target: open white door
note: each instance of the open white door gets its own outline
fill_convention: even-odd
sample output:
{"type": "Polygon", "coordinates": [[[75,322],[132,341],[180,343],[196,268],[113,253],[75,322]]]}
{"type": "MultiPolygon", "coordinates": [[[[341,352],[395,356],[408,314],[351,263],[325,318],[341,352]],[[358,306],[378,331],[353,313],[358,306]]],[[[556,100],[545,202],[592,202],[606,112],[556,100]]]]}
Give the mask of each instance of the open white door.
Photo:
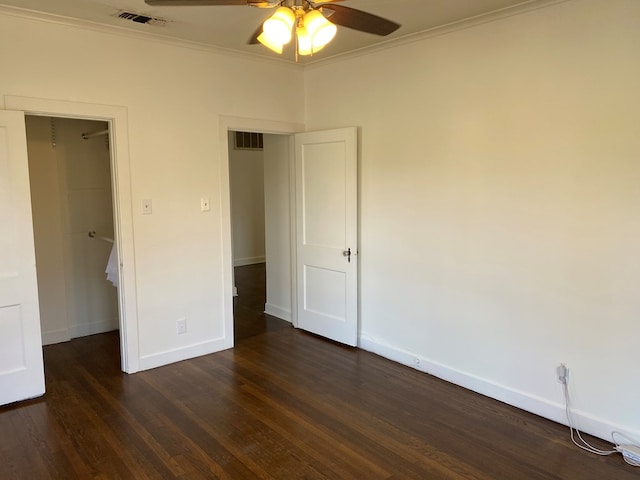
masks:
{"type": "Polygon", "coordinates": [[[0,405],[39,396],[45,392],[44,376],[35,259],[24,114],[18,111],[0,111],[0,226],[0,304],[0,405]]]}
{"type": "Polygon", "coordinates": [[[358,319],[357,234],[357,133],[355,127],[328,131],[310,132],[295,135],[296,208],[296,231],[297,327],[345,344],[355,346],[357,342],[358,319]]]}

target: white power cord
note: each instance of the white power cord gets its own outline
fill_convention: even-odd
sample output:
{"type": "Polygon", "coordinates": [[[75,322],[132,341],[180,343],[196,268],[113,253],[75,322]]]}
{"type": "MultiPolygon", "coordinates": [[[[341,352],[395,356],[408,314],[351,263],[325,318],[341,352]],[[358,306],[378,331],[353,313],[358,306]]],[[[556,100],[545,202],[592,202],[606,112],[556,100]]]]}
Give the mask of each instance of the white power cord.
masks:
{"type": "Polygon", "coordinates": [[[578,447],[590,453],[602,456],[607,456],[617,453],[621,453],[625,462],[633,466],[640,466],[640,442],[625,434],[617,431],[612,432],[612,438],[615,448],[611,450],[602,450],[590,444],[582,437],[581,433],[575,425],[572,416],[567,381],[568,368],[563,364],[558,367],[558,379],[562,385],[565,401],[565,411],[570,430],[571,441],[578,447]],[[625,444],[619,443],[616,439],[616,435],[624,439],[629,442],[625,444]]]}
{"type": "Polygon", "coordinates": [[[611,433],[613,441],[616,445],[616,450],[622,454],[625,462],[633,466],[640,467],[640,442],[621,432],[615,431],[611,433]],[[616,441],[616,435],[625,439],[629,443],[622,444],[616,441]]]}
{"type": "Polygon", "coordinates": [[[617,453],[619,452],[615,449],[611,450],[602,450],[589,444],[582,436],[580,431],[575,427],[571,413],[568,389],[565,376],[565,381],[562,382],[565,401],[565,408],[567,419],[569,424],[571,439],[575,445],[584,450],[597,455],[606,456],[617,453]],[[576,439],[576,435],[580,442],[580,444],[576,439]]]}

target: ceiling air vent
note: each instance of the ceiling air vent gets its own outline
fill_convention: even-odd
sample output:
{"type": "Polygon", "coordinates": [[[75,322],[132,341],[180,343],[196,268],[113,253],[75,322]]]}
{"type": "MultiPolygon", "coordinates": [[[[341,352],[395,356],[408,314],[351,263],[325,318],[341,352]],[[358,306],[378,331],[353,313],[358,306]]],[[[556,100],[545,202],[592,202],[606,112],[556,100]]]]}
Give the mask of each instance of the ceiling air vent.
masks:
{"type": "Polygon", "coordinates": [[[146,24],[151,25],[162,26],[166,24],[167,20],[160,18],[156,18],[122,10],[113,15],[118,18],[130,21],[141,24],[146,24]]]}

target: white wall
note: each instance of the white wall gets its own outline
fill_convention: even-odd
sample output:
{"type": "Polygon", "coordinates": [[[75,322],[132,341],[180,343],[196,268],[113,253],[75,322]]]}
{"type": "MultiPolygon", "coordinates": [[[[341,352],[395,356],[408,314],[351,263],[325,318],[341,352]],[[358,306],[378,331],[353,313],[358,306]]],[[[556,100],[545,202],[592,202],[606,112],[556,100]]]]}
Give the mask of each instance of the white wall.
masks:
{"type": "Polygon", "coordinates": [[[231,213],[233,244],[233,254],[234,266],[239,266],[265,262],[265,209],[264,186],[264,163],[262,150],[243,150],[234,148],[234,133],[229,131],[229,170],[231,205],[231,213]]]}
{"type": "Polygon", "coordinates": [[[640,387],[632,370],[639,360],[640,272],[640,137],[638,127],[640,63],[638,59],[640,2],[636,0],[585,0],[568,2],[366,55],[309,67],[305,72],[307,128],[311,130],[353,125],[361,127],[361,346],[456,382],[534,412],[563,421],[562,392],[555,378],[555,366],[564,361],[569,365],[571,393],[581,426],[605,438],[616,427],[640,433],[640,387]],[[340,79],[330,96],[315,94],[340,79]]]}
{"type": "Polygon", "coordinates": [[[53,120],[46,117],[28,116],[26,120],[32,205],[43,344],[51,344],[77,337],[118,329],[118,313],[117,290],[106,280],[105,268],[113,244],[87,236],[89,231],[95,231],[102,236],[113,238],[113,220],[109,150],[107,145],[108,137],[104,136],[82,140],[81,133],[107,129],[105,122],[58,118],[53,120]]]}
{"type": "Polygon", "coordinates": [[[291,275],[290,190],[290,145],[291,137],[287,135],[264,135],[264,183],[265,205],[265,227],[266,259],[266,297],[265,312],[291,322],[291,275]]]}
{"type": "Polygon", "coordinates": [[[205,352],[221,345],[230,345],[229,331],[224,328],[222,270],[223,213],[221,209],[220,154],[219,119],[222,115],[301,123],[302,73],[294,67],[246,57],[238,57],[166,43],[158,39],[115,34],[0,13],[0,54],[3,64],[0,80],[0,99],[7,95],[55,99],[127,107],[132,203],[120,206],[133,212],[135,264],[124,267],[136,269],[136,283],[140,368],[147,368],[205,352]],[[153,215],[141,215],[141,199],[153,199],[153,215]],[[187,318],[187,334],[177,336],[176,319],[187,318]],[[200,212],[200,199],[203,195],[211,199],[211,212],[200,212]],[[270,86],[268,96],[256,84],[255,78],[270,86]]]}
{"type": "Polygon", "coordinates": [[[56,158],[60,165],[66,214],[63,219],[65,234],[65,253],[67,293],[67,307],[69,314],[69,331],[72,338],[118,329],[118,303],[117,290],[106,278],[105,269],[113,244],[97,238],[89,238],[88,231],[95,231],[100,236],[110,238],[114,237],[110,162],[111,158],[107,145],[108,135],[82,140],[82,133],[99,131],[107,128],[107,123],[64,118],[55,120],[56,130],[56,158]]]}

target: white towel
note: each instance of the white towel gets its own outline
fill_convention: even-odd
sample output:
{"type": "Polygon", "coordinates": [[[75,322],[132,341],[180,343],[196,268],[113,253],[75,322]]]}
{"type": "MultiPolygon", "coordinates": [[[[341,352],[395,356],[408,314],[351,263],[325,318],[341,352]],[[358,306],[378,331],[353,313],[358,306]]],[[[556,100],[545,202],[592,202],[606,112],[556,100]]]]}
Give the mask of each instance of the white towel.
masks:
{"type": "Polygon", "coordinates": [[[112,283],[114,287],[118,287],[118,265],[117,250],[115,242],[114,242],[107,264],[105,272],[107,280],[112,283]]]}

